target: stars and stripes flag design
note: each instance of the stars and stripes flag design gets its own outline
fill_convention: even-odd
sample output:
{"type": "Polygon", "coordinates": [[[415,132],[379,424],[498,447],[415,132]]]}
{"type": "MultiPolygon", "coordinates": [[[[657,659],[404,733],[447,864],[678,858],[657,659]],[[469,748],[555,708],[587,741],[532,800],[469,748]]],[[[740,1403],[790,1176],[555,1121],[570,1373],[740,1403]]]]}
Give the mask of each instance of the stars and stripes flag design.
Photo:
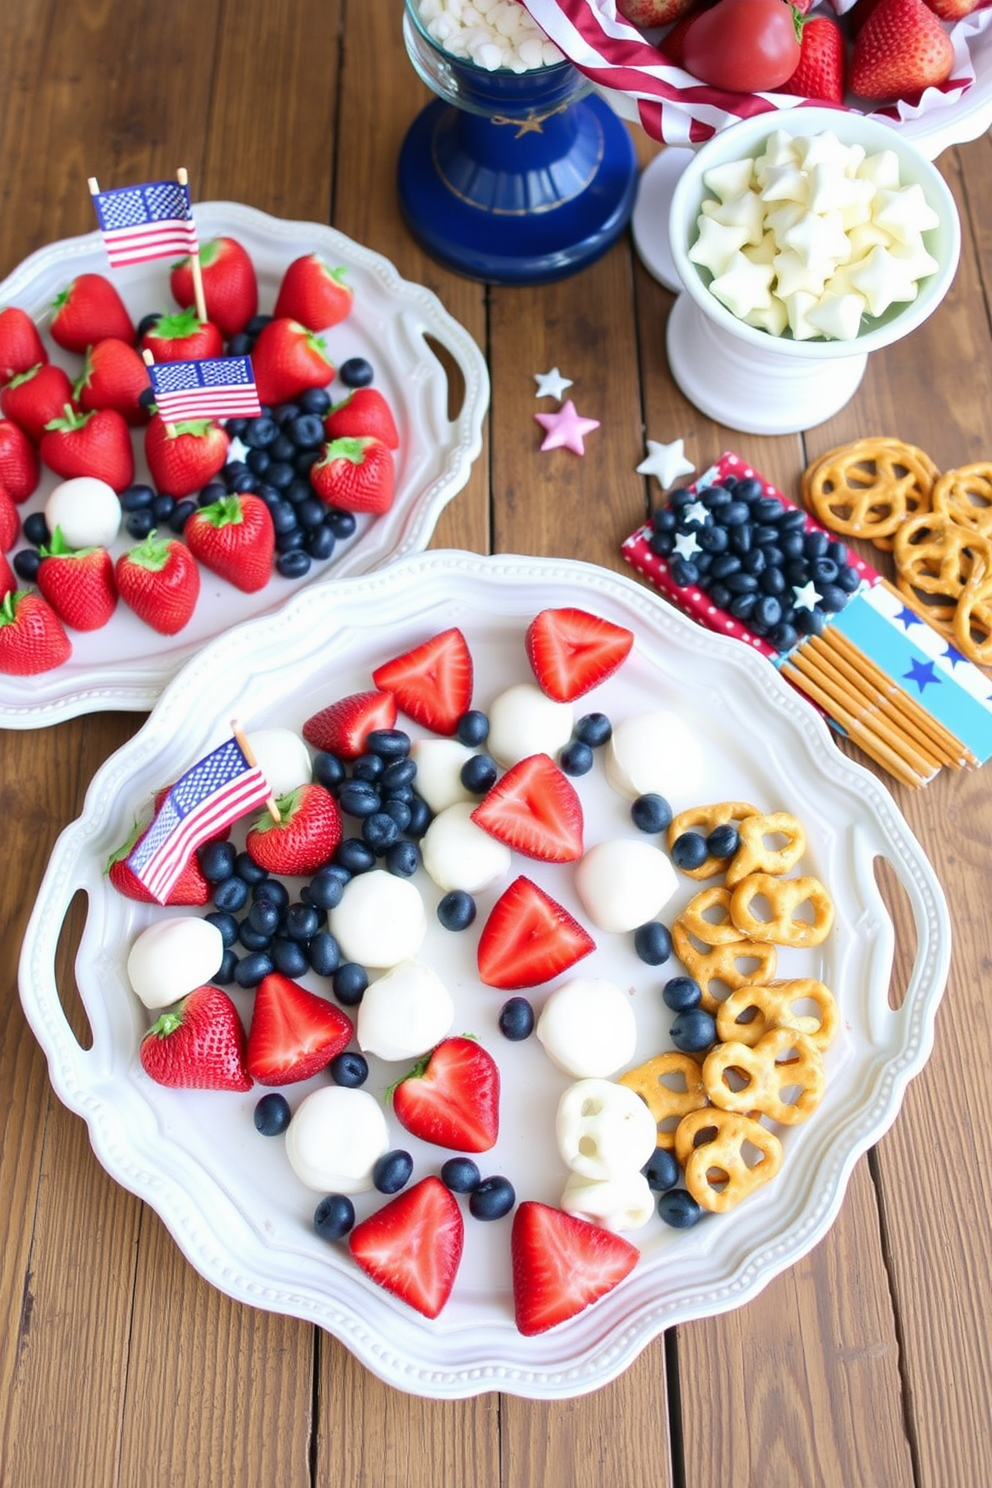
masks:
{"type": "Polygon", "coordinates": [[[111,267],[119,267],[167,256],[194,254],[198,252],[197,232],[192,213],[188,186],[167,180],[93,193],[93,201],[111,267]]]}
{"type": "Polygon", "coordinates": [[[221,419],[259,416],[261,409],[250,356],[229,356],[149,365],[149,375],[159,413],[166,422],[212,417],[221,419]]]}
{"type": "Polygon", "coordinates": [[[157,901],[163,904],[193,851],[253,808],[266,802],[272,794],[260,766],[250,763],[237,739],[233,737],[192,766],[171,788],[148,830],[129,855],[126,863],[157,901]]]}

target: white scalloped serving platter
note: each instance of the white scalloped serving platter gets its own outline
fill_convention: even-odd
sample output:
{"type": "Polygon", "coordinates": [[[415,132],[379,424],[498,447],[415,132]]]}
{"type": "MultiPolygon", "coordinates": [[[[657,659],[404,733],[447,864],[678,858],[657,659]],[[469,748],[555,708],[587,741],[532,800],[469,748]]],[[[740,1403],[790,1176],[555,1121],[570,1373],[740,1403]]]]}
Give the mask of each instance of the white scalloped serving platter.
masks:
{"type": "MultiPolygon", "coordinates": [[[[949,959],[949,922],[941,890],[919,845],[879,781],[838,752],[823,722],[766,661],[732,640],[704,632],[631,579],[576,562],[433,551],[366,576],[304,590],[279,612],[255,620],[204,648],[168,687],[138,734],[106,762],[91,783],[82,816],[59,837],[26,934],[20,965],[21,997],[60,1098],[87,1121],[94,1150],[111,1175],[157,1210],[191,1263],[212,1283],[238,1300],[309,1320],[330,1331],[391,1386],[430,1397],[455,1399],[495,1389],[542,1399],[581,1395],[618,1375],[665,1327],[742,1305],[822,1237],[839,1209],[854,1161],[895,1119],[907,1082],[926,1062],[949,959]],[[576,705],[576,712],[604,711],[615,721],[656,707],[676,708],[696,736],[704,783],[691,793],[674,777],[668,794],[676,811],[707,800],[738,799],[800,816],[809,837],[804,869],[822,878],[836,902],[836,928],[818,951],[781,953],[779,974],[816,976],[836,990],[842,1012],[840,1033],[828,1053],[826,1098],[812,1120],[783,1132],[784,1162],[778,1178],[726,1216],[708,1216],[690,1232],[667,1229],[657,1217],[634,1235],[643,1259],[616,1291],[566,1325],[529,1339],[514,1328],[507,1220],[486,1224],[466,1218],[466,1251],[451,1299],[437,1321],[426,1320],[360,1275],[343,1244],[327,1245],[312,1230],[314,1195],[289,1170],[281,1140],[260,1138],[251,1121],[257,1093],[176,1092],[156,1086],[141,1071],[135,1049],[149,1019],[126,983],[125,959],[136,934],[165,910],[133,903],[108,890],[101,868],[151,794],[219,742],[233,715],[249,730],[275,724],[297,728],[319,707],[368,685],[372,668],[447,626],[462,627],[476,661],[475,705],[484,709],[505,686],[531,678],[522,637],[539,609],[576,604],[632,629],[637,643],[622,670],[576,705]],[[897,1011],[888,1002],[894,933],[872,872],[876,857],[891,862],[911,905],[919,945],[908,987],[897,1011]],[[54,977],[55,950],[67,908],[80,889],[89,900],[75,971],[94,1039],[85,1051],[70,1033],[54,977]]],[[[498,1146],[481,1160],[483,1172],[509,1175],[519,1197],[558,1203],[566,1175],[553,1141],[554,1110],[569,1079],[552,1066],[535,1038],[510,1045],[497,1032],[502,995],[478,981],[474,951],[479,929],[503,884],[479,896],[478,921],[461,935],[442,930],[432,910],[439,893],[419,871],[430,927],[422,953],[453,991],[457,1030],[476,1034],[498,1057],[504,1082],[498,1146]]],[[[637,1061],[669,1047],[669,1023],[658,989],[678,967],[648,968],[636,958],[629,938],[596,933],[597,949],[580,968],[631,990],[639,1027],[637,1061]]],[[[600,759],[576,784],[584,805],[586,844],[634,832],[627,803],[609,788],[600,759]]],[[[534,877],[582,919],[570,869],[519,859],[511,871],[534,877]]],[[[395,1128],[395,1141],[414,1152],[417,1177],[437,1170],[446,1155],[395,1128]]],[[[368,1089],[381,1094],[404,1070],[374,1061],[368,1089]]],[[[321,1078],[286,1090],[293,1107],[321,1078]]],[[[383,1200],[371,1193],[359,1199],[360,1217],[383,1200]]],[[[233,989],[246,1020],[252,994],[233,989]]],[[[698,886],[683,879],[677,909],[698,886]]],[[[532,994],[539,1010],[549,989],[532,994]]]]}
{"type": "MultiPolygon", "coordinates": [[[[235,202],[203,202],[193,206],[200,242],[225,234],[237,238],[253,258],[259,283],[260,311],[271,312],[284,269],[295,257],[314,251],[331,264],[344,266],[356,297],[349,317],[323,334],[335,366],[352,356],[365,356],[375,369],[375,383],[394,410],[401,441],[396,457],[396,496],[389,512],[377,518],[359,516],[356,534],[300,580],[286,580],[276,573],[262,591],[249,595],[203,570],[201,592],[193,619],[177,637],[162,637],[120,604],[107,626],[93,633],[71,632],[73,655],[61,668],[26,679],[0,675],[0,726],[34,728],[94,710],[149,710],[165,684],[204,643],[241,621],[275,610],[299,590],[369,572],[427,547],[443,507],[464,487],[482,442],[482,424],[488,406],[489,382],[484,359],[473,339],[445,310],[432,291],[402,279],[390,261],[327,226],[279,219],[235,202]],[[449,419],[449,376],[427,342],[429,336],[448,351],[465,382],[460,410],[449,419]]],[[[147,313],[175,308],[169,290],[170,259],[110,271],[99,232],[52,244],[31,255],[0,286],[0,304],[16,304],[36,318],[52,360],[66,367],[72,379],[82,361],[57,347],[47,333],[53,299],[80,272],[95,272],[111,278],[136,322],[147,313]]],[[[19,510],[22,516],[41,508],[58,478],[45,470],[38,491],[19,510]]],[[[148,479],[140,430],[134,435],[137,480],[148,479]]],[[[123,530],[112,550],[115,556],[135,542],[123,530]]],[[[332,397],[347,391],[335,381],[332,397]]]]}

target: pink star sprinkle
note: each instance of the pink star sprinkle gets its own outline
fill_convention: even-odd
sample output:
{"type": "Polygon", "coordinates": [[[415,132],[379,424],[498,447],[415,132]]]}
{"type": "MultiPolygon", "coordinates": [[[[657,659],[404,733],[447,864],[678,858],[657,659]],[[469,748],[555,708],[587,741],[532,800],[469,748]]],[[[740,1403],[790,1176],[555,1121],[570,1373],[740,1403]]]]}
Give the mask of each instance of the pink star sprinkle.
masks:
{"type": "Polygon", "coordinates": [[[571,450],[578,455],[585,455],[583,436],[600,426],[600,421],[583,417],[578,414],[572,401],[568,400],[554,413],[534,414],[535,419],[547,432],[540,447],[542,451],[563,447],[571,450]]]}

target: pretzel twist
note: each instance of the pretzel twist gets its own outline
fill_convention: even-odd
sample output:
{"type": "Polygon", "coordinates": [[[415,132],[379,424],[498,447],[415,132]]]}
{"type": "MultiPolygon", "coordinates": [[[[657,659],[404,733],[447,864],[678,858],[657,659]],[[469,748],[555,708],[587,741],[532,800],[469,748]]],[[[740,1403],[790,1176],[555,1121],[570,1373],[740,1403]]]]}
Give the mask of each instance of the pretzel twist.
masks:
{"type": "Polygon", "coordinates": [[[731,892],[727,887],[714,885],[702,890],[694,896],[681,912],[680,920],[685,930],[704,944],[711,947],[739,942],[742,938],[741,932],[731,917],[731,892]],[[716,918],[707,918],[715,912],[716,918]]]}
{"type": "Polygon", "coordinates": [[[785,879],[764,873],[753,873],[736,885],[730,897],[730,916],[741,936],[752,941],[768,940],[778,945],[803,948],[821,945],[833,927],[834,904],[822,883],[811,875],[785,879]],[[770,908],[769,916],[763,916],[754,908],[757,900],[765,900],[770,908]],[[797,912],[808,906],[812,911],[812,919],[797,918],[797,912]]]}
{"type": "Polygon", "coordinates": [[[735,991],[720,1005],[716,1015],[718,1038],[724,1042],[735,1041],[754,1047],[772,1028],[785,1028],[805,1034],[821,1052],[828,1047],[835,1037],[840,1022],[836,1001],[824,982],[809,978],[779,980],[765,986],[751,984],[735,991]],[[809,1014],[796,1012],[796,1004],[811,1003],[815,1011],[809,1014]]]}
{"type": "Polygon", "coordinates": [[[687,1054],[671,1051],[656,1056],[620,1076],[618,1083],[626,1085],[644,1100],[658,1126],[657,1146],[670,1150],[675,1146],[675,1128],[684,1116],[708,1104],[707,1092],[703,1084],[700,1063],[687,1054]],[[669,1086],[667,1079],[676,1082],[669,1086]]]}
{"type": "Polygon", "coordinates": [[[900,530],[895,541],[894,554],[898,588],[910,598],[925,601],[928,616],[947,624],[952,623],[955,608],[966,586],[982,587],[992,581],[992,541],[975,528],[962,526],[945,515],[929,513],[909,519],[900,530]]]}
{"type": "MultiPolygon", "coordinates": [[[[738,826],[745,818],[759,815],[758,809],[746,802],[731,801],[699,806],[685,810],[674,817],[668,828],[667,839],[670,851],[678,837],[689,831],[697,832],[705,838],[718,826],[729,825],[738,826]]],[[[682,870],[688,877],[701,880],[713,877],[725,870],[726,861],[709,854],[702,864],[695,868],[682,870]]]]}
{"type": "Polygon", "coordinates": [[[977,462],[948,471],[941,475],[934,485],[932,493],[932,509],[934,513],[945,517],[959,525],[976,529],[985,536],[992,538],[992,462],[977,462]]]}
{"type": "Polygon", "coordinates": [[[705,1210],[716,1213],[726,1212],[776,1175],[782,1163],[782,1148],[779,1139],[758,1121],[745,1115],[709,1107],[685,1116],[676,1130],[675,1150],[677,1159],[683,1167],[687,1190],[705,1210]],[[757,1155],[757,1160],[749,1161],[745,1149],[748,1144],[757,1155]]]}
{"type": "Polygon", "coordinates": [[[891,548],[891,539],[909,515],[930,509],[932,490],[939,473],[932,459],[920,448],[886,436],[863,439],[829,450],[805,470],[801,484],[804,503],[829,529],[842,535],[869,538],[880,548],[891,548]]]}
{"type": "Polygon", "coordinates": [[[673,923],[671,931],[675,953],[688,972],[699,984],[702,994],[701,1007],[715,1015],[721,1000],[712,985],[733,991],[751,982],[766,983],[774,977],[777,964],[777,952],[773,943],[752,941],[741,938],[734,942],[700,950],[679,917],[673,923]],[[750,963],[745,969],[741,962],[750,963]]]}
{"type": "Polygon", "coordinates": [[[730,1041],[714,1046],[703,1063],[703,1081],[712,1103],[722,1109],[738,1112],[758,1112],[784,1125],[800,1124],[809,1118],[819,1106],[826,1088],[822,1057],[815,1044],[805,1035],[788,1028],[776,1028],[768,1032],[752,1047],[738,1041],[730,1041]],[[727,1081],[731,1073],[743,1083],[736,1088],[727,1081]],[[787,1100],[782,1093],[798,1090],[799,1094],[787,1100]]]}
{"type": "Polygon", "coordinates": [[[798,863],[806,847],[805,831],[800,821],[791,813],[779,812],[765,815],[757,814],[742,821],[739,826],[740,844],[727,869],[726,883],[731,888],[755,871],[775,875],[784,875],[798,863]],[[785,839],[781,845],[775,846],[775,838],[785,839]]]}

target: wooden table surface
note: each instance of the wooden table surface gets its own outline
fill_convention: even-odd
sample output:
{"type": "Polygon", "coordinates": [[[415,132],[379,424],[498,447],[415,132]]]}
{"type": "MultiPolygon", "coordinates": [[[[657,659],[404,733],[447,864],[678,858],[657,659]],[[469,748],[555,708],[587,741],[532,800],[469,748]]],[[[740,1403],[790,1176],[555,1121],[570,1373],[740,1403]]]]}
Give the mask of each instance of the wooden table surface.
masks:
{"type": "MultiPolygon", "coordinates": [[[[922,793],[892,788],[946,889],[954,925],[953,961],[932,1055],[891,1130],[855,1168],[839,1217],[825,1240],[747,1306],[657,1339],[616,1382],[578,1400],[547,1404],[491,1394],[460,1403],[427,1401],[387,1389],[321,1330],[229,1301],[195,1274],[152,1211],[115,1184],[94,1159],[83,1122],[59,1104],[17,998],[17,951],[55,838],[80,811],[92,772],[141,726],[140,715],[100,714],[0,737],[0,789],[8,848],[0,886],[4,1015],[0,1031],[0,1482],[4,1488],[290,1488],[334,1484],[622,1488],[797,1488],[977,1488],[992,1481],[989,1246],[992,1033],[987,888],[992,806],[986,773],[946,774],[922,793]]],[[[964,236],[960,269],[944,305],[905,342],[872,356],[864,383],[846,410],[803,436],[758,439],[717,428],[680,396],[666,368],[664,329],[673,299],[641,269],[626,238],[582,275],[544,289],[493,289],[450,275],[419,252],[398,218],[394,173],[402,135],[428,98],[403,51],[400,0],[174,0],[24,0],[0,6],[0,278],[41,245],[93,228],[86,177],[120,185],[189,168],[195,198],[240,200],[279,216],[332,224],[431,288],[486,352],[494,386],[484,452],[436,530],[435,546],[583,558],[625,572],[617,544],[642,518],[651,494],[635,471],[645,441],[681,438],[698,469],[731,446],[789,493],[809,457],[858,435],[889,432],[923,446],[942,469],[991,457],[992,151],[987,138],[944,154],[939,164],[959,204],[964,236]],[[536,454],[534,374],[556,365],[574,381],[581,411],[603,421],[584,456],[536,454]]],[[[913,962],[911,918],[896,894],[897,985],[913,962]]],[[[71,945],[59,949],[60,981],[72,1005],[71,945]]]]}

